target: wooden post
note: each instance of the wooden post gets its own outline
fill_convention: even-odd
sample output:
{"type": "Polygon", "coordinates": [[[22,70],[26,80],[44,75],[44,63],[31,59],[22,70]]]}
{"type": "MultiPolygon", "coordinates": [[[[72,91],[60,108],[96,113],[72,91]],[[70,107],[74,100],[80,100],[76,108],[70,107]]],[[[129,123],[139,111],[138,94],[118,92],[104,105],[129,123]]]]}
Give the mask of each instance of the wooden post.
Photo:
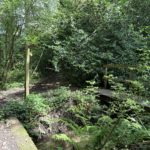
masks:
{"type": "MultiPolygon", "coordinates": [[[[107,87],[107,83],[108,81],[105,77],[104,80],[104,87],[106,90],[107,87]]],[[[105,72],[104,77],[108,75],[108,69],[106,65],[105,70],[105,72]]]]}
{"type": "Polygon", "coordinates": [[[25,99],[29,94],[29,88],[30,74],[29,75],[30,68],[29,70],[30,62],[30,50],[28,47],[26,50],[26,56],[25,60],[26,58],[25,63],[25,99]]]}

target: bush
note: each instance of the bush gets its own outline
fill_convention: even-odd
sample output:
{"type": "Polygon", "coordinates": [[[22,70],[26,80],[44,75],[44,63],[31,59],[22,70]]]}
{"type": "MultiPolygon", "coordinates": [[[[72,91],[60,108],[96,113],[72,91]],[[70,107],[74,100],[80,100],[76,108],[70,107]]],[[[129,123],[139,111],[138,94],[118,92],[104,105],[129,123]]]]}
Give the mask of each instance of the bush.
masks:
{"type": "Polygon", "coordinates": [[[47,93],[45,94],[45,98],[46,98],[49,105],[51,109],[57,109],[61,107],[65,107],[63,106],[70,100],[71,96],[71,90],[70,92],[69,88],[65,87],[60,87],[60,88],[52,90],[51,90],[47,93]]]}
{"type": "Polygon", "coordinates": [[[26,100],[22,101],[13,101],[13,100],[6,103],[2,108],[0,112],[0,116],[2,120],[3,119],[11,117],[16,117],[23,123],[25,127],[32,136],[34,136],[33,128],[37,127],[37,126],[39,122],[39,118],[42,116],[43,116],[47,115],[49,110],[49,106],[46,104],[46,100],[40,95],[34,94],[30,94],[32,95],[28,96],[26,100]]]}
{"type": "MultiPolygon", "coordinates": [[[[82,2],[76,9],[70,9],[74,3],[70,1],[65,7],[63,5],[60,9],[60,13],[56,14],[51,26],[50,30],[50,34],[43,35],[39,41],[40,48],[45,49],[44,54],[42,60],[40,64],[40,69],[47,68],[55,69],[57,71],[62,71],[65,77],[72,83],[78,85],[82,85],[87,81],[85,80],[90,80],[97,76],[99,81],[101,80],[104,73],[104,65],[111,64],[124,64],[133,66],[139,62],[139,58],[140,56],[138,50],[140,48],[143,52],[147,44],[141,32],[135,30],[135,28],[128,18],[129,13],[125,13],[124,7],[130,6],[130,3],[120,2],[97,1],[86,1],[82,2]]],[[[115,71],[115,75],[124,77],[128,77],[127,73],[124,69],[118,70],[118,67],[115,71]]],[[[114,68],[109,70],[114,72],[114,68]]]]}

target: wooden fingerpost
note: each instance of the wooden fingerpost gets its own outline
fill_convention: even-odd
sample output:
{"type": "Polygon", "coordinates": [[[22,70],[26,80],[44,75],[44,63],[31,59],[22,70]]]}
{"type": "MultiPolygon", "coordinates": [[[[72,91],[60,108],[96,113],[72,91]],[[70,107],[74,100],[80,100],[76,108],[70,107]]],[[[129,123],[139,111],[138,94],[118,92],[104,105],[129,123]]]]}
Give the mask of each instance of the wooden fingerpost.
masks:
{"type": "Polygon", "coordinates": [[[27,48],[26,51],[26,56],[25,60],[26,58],[25,63],[25,97],[26,99],[29,94],[29,90],[30,78],[30,72],[29,74],[30,70],[29,68],[30,64],[30,48],[27,48]]]}
{"type": "Polygon", "coordinates": [[[104,80],[104,87],[106,90],[107,86],[107,82],[108,82],[107,78],[106,78],[108,74],[108,69],[106,65],[105,69],[104,80]]]}

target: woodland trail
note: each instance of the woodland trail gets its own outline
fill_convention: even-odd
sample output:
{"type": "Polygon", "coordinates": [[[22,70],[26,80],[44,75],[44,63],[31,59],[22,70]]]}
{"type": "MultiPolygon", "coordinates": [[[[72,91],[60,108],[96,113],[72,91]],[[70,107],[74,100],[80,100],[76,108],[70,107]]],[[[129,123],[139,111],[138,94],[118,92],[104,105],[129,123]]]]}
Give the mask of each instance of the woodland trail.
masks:
{"type": "Polygon", "coordinates": [[[0,91],[0,103],[2,103],[11,99],[15,99],[13,98],[18,99],[20,97],[22,97],[24,92],[24,88],[11,88],[13,89],[9,89],[5,91],[5,90],[0,91]]]}
{"type": "MultiPolygon", "coordinates": [[[[63,80],[62,76],[59,74],[55,75],[52,75],[52,76],[45,79],[41,81],[40,82],[30,86],[30,93],[43,93],[49,91],[47,90],[55,89],[61,86],[69,86],[69,84],[68,82],[63,80]]],[[[0,91],[0,104],[2,104],[8,101],[13,100],[20,100],[24,95],[24,87],[20,87],[22,88],[17,88],[9,89],[5,91],[4,90],[0,91]]],[[[108,89],[100,89],[100,94],[103,100],[108,100],[108,98],[113,98],[113,91],[108,89]]],[[[148,99],[144,97],[140,97],[135,95],[135,99],[136,99],[138,103],[142,105],[148,109],[149,112],[150,110],[150,103],[146,101],[149,101],[145,99],[148,99]]],[[[78,88],[72,87],[70,88],[73,90],[78,88]]],[[[122,94],[125,96],[126,94],[127,93],[122,94]]]]}
{"type": "MultiPolygon", "coordinates": [[[[40,93],[47,92],[48,90],[57,88],[61,86],[68,86],[68,82],[63,79],[61,75],[61,74],[55,74],[50,77],[46,77],[48,78],[44,79],[33,85],[30,85],[30,93],[40,93]]],[[[23,98],[24,94],[24,87],[21,87],[17,88],[13,88],[6,90],[0,90],[0,104],[4,103],[13,99],[17,100],[21,98],[23,98]]]]}

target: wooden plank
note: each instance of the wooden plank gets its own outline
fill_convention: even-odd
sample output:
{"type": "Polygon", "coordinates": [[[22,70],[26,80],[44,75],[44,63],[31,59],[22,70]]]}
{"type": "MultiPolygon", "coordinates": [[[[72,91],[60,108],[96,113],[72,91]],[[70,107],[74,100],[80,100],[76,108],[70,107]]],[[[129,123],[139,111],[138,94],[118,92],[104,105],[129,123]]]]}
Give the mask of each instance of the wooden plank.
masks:
{"type": "MultiPolygon", "coordinates": [[[[150,103],[149,98],[135,95],[133,95],[133,97],[137,103],[144,107],[146,110],[150,112],[150,103]]],[[[115,95],[113,94],[115,91],[107,89],[100,89],[100,95],[112,98],[115,98],[115,95]]],[[[120,97],[125,98],[127,94],[128,93],[120,93],[120,97]]]]}

